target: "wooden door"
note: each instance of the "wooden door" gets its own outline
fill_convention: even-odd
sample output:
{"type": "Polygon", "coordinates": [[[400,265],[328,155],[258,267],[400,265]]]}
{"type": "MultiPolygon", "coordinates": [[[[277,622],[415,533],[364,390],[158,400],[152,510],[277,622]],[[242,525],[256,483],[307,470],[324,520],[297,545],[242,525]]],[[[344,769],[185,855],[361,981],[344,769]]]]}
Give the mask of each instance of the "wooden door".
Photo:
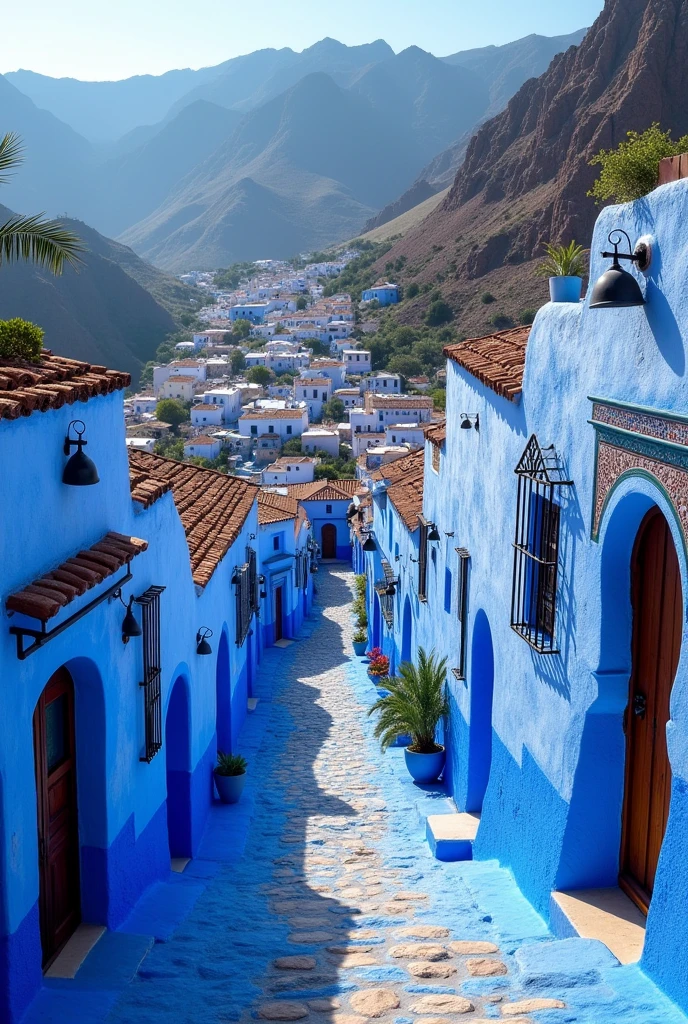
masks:
{"type": "Polygon", "coordinates": [[[275,641],[283,639],[283,590],[282,586],[277,586],[274,591],[274,606],[275,620],[274,625],[275,637],[275,641]]]}
{"type": "Polygon", "coordinates": [[[321,532],[322,542],[322,559],[336,559],[336,526],[333,524],[324,524],[321,532]]]}
{"type": "Polygon", "coordinates": [[[647,912],[652,894],[659,855],[668,819],[671,785],[671,773],[666,744],[666,725],[670,716],[670,696],[680,654],[682,626],[682,598],[678,559],[667,522],[659,510],[653,509],[644,519],[637,536],[632,559],[632,593],[633,615],[632,660],[629,701],[625,717],[626,745],[626,766],[619,881],[621,887],[643,911],[647,912]]]}
{"type": "Polygon", "coordinates": [[[72,678],[63,667],[51,677],[37,704],[33,719],[39,858],[39,913],[44,968],[50,965],[81,920],[78,822],[77,818],[76,761],[74,719],[74,691],[72,678]]]}

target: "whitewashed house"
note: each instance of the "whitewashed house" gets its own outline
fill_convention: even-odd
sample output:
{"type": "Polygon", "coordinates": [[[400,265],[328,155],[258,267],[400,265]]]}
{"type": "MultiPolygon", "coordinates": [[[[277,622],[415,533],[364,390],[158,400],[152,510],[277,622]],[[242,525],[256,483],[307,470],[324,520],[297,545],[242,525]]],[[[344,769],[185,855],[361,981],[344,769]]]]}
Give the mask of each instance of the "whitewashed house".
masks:
{"type": "Polygon", "coordinates": [[[210,437],[206,435],[200,435],[188,440],[184,445],[184,455],[186,458],[193,457],[201,457],[210,460],[214,460],[219,456],[221,448],[221,441],[216,438],[210,437]]]}
{"type": "Polygon", "coordinates": [[[277,435],[283,443],[292,438],[301,436],[308,428],[308,412],[306,406],[289,409],[259,409],[245,410],[239,418],[238,423],[239,430],[242,435],[257,438],[264,434],[277,435]]]}
{"type": "Polygon", "coordinates": [[[369,350],[349,349],[343,349],[342,356],[345,365],[346,375],[356,374],[360,375],[370,372],[372,368],[371,353],[369,350]]]}
{"type": "Polygon", "coordinates": [[[223,425],[223,406],[218,404],[212,404],[200,403],[192,406],[190,415],[192,427],[204,429],[211,426],[215,427],[223,425]]]}
{"type": "Polygon", "coordinates": [[[371,374],[363,379],[360,383],[361,392],[371,391],[370,392],[397,394],[401,393],[401,378],[399,374],[395,374],[384,371],[381,371],[371,374]]]}
{"type": "Polygon", "coordinates": [[[321,420],[323,405],[329,401],[332,394],[332,380],[328,377],[301,377],[294,380],[294,397],[296,402],[305,402],[309,412],[309,421],[321,420]]]}
{"type": "Polygon", "coordinates": [[[339,448],[340,440],[338,431],[334,430],[328,430],[324,428],[310,428],[302,434],[302,450],[314,452],[320,450],[324,451],[336,458],[339,454],[339,448]]]}

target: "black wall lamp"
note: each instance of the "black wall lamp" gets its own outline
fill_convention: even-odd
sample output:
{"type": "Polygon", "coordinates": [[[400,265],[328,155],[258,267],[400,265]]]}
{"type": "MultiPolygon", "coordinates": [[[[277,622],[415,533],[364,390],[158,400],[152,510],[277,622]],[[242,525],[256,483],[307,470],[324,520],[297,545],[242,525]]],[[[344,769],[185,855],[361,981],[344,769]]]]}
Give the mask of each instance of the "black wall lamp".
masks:
{"type": "Polygon", "coordinates": [[[427,540],[431,542],[437,542],[441,540],[440,535],[436,525],[433,523],[429,523],[428,526],[430,527],[429,531],[427,535],[427,540]]]}
{"type": "Polygon", "coordinates": [[[479,431],[479,414],[473,414],[462,413],[461,416],[460,429],[471,429],[472,427],[477,431],[479,431]]]}
{"type": "Polygon", "coordinates": [[[68,426],[63,447],[64,454],[69,455],[73,446],[78,450],[70,457],[64,468],[62,478],[63,483],[72,486],[85,486],[97,484],[100,480],[95,464],[83,451],[83,447],[88,443],[83,437],[86,428],[84,422],[80,420],[73,420],[68,426]],[[75,439],[69,436],[71,429],[77,435],[75,439]]]}
{"type": "Polygon", "coordinates": [[[367,552],[374,552],[378,549],[371,533],[368,533],[364,542],[362,546],[362,549],[367,552]]]}
{"type": "Polygon", "coordinates": [[[613,258],[612,266],[596,282],[591,295],[590,308],[620,308],[644,305],[645,301],[637,280],[627,271],[623,269],[619,261],[624,260],[636,263],[639,269],[644,271],[649,267],[651,258],[651,248],[648,242],[639,242],[634,251],[631,251],[631,243],[627,232],[622,229],[614,229],[608,236],[608,240],[614,248],[613,252],[604,251],[600,254],[605,258],[613,258]],[[619,252],[621,236],[625,237],[628,244],[628,252],[619,252]]]}
{"type": "Polygon", "coordinates": [[[113,599],[118,599],[126,609],[126,613],[121,625],[122,643],[127,644],[131,638],[141,637],[142,633],[142,629],[133,613],[133,605],[135,601],[135,597],[131,596],[128,602],[123,599],[122,592],[120,587],[111,594],[113,599]]]}
{"type": "Polygon", "coordinates": [[[196,634],[196,642],[197,646],[196,651],[197,655],[203,656],[212,655],[212,649],[207,639],[213,635],[213,631],[206,627],[201,627],[196,634]]]}

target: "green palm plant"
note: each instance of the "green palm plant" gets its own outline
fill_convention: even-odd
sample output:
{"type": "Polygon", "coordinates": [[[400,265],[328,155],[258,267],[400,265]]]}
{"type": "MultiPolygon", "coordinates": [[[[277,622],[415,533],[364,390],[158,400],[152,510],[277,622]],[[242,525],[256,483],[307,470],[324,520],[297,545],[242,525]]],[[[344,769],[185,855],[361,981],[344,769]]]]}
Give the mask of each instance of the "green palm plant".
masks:
{"type": "MultiPolygon", "coordinates": [[[[85,251],[85,247],[77,235],[67,229],[58,221],[46,219],[42,214],[26,216],[14,214],[0,228],[0,265],[20,260],[33,262],[48,269],[55,275],[61,274],[66,263],[76,267],[83,262],[79,254],[85,251]]],[[[0,184],[7,184],[13,171],[22,161],[23,148],[20,137],[16,133],[8,132],[0,140],[0,184]]]]}
{"type": "Polygon", "coordinates": [[[419,648],[417,666],[407,662],[401,663],[399,676],[385,681],[385,688],[389,693],[381,698],[369,709],[369,715],[379,715],[374,734],[379,739],[383,750],[394,744],[399,735],[410,734],[412,738],[411,751],[421,753],[433,753],[440,749],[435,742],[435,735],[438,724],[450,711],[445,687],[447,658],[438,659],[434,652],[427,654],[423,648],[419,648]]]}
{"type": "Polygon", "coordinates": [[[573,240],[567,245],[553,245],[549,243],[544,243],[545,256],[536,269],[536,273],[540,276],[548,277],[565,276],[583,277],[586,272],[586,258],[589,251],[573,240]]]}

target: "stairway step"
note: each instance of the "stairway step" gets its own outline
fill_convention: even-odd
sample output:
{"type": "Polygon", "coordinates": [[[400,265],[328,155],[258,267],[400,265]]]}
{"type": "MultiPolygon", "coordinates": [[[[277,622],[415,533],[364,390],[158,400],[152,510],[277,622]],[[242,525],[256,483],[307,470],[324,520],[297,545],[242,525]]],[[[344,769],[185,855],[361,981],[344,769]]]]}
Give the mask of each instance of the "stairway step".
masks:
{"type": "Polygon", "coordinates": [[[480,821],[480,814],[459,812],[454,814],[442,814],[428,815],[426,823],[426,836],[431,850],[436,859],[443,861],[450,861],[471,860],[473,856],[473,845],[480,821]]]}

